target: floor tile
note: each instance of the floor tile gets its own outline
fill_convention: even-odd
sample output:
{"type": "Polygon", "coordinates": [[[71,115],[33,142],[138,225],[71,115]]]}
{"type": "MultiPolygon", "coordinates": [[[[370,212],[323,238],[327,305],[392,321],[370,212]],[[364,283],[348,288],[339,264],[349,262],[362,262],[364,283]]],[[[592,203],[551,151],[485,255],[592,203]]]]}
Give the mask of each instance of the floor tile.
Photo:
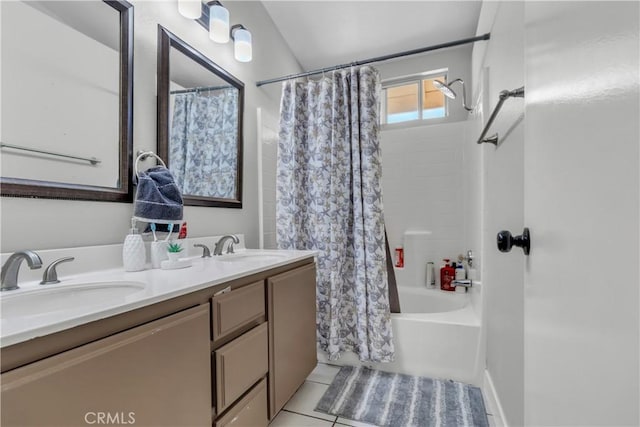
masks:
{"type": "Polygon", "coordinates": [[[282,410],[270,424],[270,427],[329,427],[333,425],[332,421],[321,420],[316,418],[305,416],[282,410]]]}
{"type": "Polygon", "coordinates": [[[326,390],[327,390],[329,386],[325,384],[321,384],[308,381],[305,382],[285,406],[284,409],[298,414],[311,416],[331,421],[335,421],[337,417],[320,412],[314,411],[314,409],[326,390]]]}
{"type": "Polygon", "coordinates": [[[350,420],[345,418],[338,417],[336,424],[338,426],[342,425],[346,426],[357,427],[376,427],[378,426],[357,421],[350,420]]]}
{"type": "Polygon", "coordinates": [[[324,384],[331,384],[335,376],[341,368],[338,366],[330,365],[322,363],[318,363],[316,367],[312,372],[307,378],[307,380],[324,384]]]}

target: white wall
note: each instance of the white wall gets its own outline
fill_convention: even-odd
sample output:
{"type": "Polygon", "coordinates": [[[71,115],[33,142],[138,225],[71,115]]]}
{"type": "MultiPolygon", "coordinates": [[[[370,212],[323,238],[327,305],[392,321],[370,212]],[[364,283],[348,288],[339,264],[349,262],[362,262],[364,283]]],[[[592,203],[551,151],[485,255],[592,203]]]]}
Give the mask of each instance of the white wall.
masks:
{"type": "MultiPolygon", "coordinates": [[[[272,86],[257,88],[254,82],[267,78],[299,72],[300,67],[259,1],[228,2],[232,22],[245,24],[253,33],[254,57],[250,64],[234,61],[232,44],[218,45],[210,41],[204,29],[196,23],[179,15],[176,1],[154,2],[133,0],[134,9],[134,152],[143,149],[156,150],[156,44],[158,23],[164,26],[245,83],[243,206],[242,210],[218,208],[185,207],[185,219],[189,225],[189,235],[193,237],[229,233],[246,233],[247,247],[256,247],[258,243],[258,212],[256,134],[256,107],[262,107],[277,114],[279,89],[272,86]]],[[[25,248],[38,249],[117,243],[121,242],[127,232],[132,211],[132,204],[117,203],[5,198],[0,199],[2,252],[7,252],[25,248]]]]}
{"type": "Polygon", "coordinates": [[[519,117],[524,112],[522,99],[508,99],[488,136],[498,131],[502,139],[498,147],[488,144],[476,145],[481,130],[498,101],[499,91],[514,89],[524,84],[524,2],[519,2],[483,3],[477,34],[491,31],[491,40],[484,43],[476,43],[473,56],[474,90],[478,113],[473,119],[472,129],[465,147],[472,179],[480,179],[473,187],[479,194],[469,199],[469,212],[474,215],[468,233],[474,251],[480,244],[479,259],[484,292],[483,323],[486,327],[487,369],[503,407],[508,425],[522,425],[524,418],[523,384],[524,356],[523,326],[524,316],[523,288],[524,256],[521,249],[515,248],[509,253],[498,252],[496,245],[496,234],[501,230],[508,230],[514,234],[521,234],[523,227],[523,169],[524,127],[519,117]],[[480,221],[474,217],[480,213],[480,221]]]}
{"type": "Polygon", "coordinates": [[[530,425],[567,425],[636,426],[640,424],[639,365],[639,241],[640,41],[640,4],[636,2],[587,2],[527,2],[525,6],[526,72],[525,179],[525,223],[531,227],[533,247],[526,266],[525,283],[525,424],[530,425]]]}

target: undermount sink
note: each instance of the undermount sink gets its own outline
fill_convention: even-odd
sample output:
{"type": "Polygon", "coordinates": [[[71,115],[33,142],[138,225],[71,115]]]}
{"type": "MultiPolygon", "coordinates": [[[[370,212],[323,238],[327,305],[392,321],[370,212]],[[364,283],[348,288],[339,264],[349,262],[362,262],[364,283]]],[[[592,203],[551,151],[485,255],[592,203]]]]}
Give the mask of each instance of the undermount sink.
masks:
{"type": "Polygon", "coordinates": [[[242,253],[224,255],[219,257],[214,257],[214,259],[225,262],[243,262],[247,263],[252,262],[258,262],[262,263],[267,262],[276,262],[281,261],[287,257],[287,255],[274,252],[240,252],[242,253]]]}
{"type": "Polygon", "coordinates": [[[2,319],[50,314],[57,312],[80,312],[98,306],[106,307],[126,302],[126,298],[130,295],[143,291],[145,287],[145,283],[128,281],[115,281],[111,282],[98,282],[67,285],[43,285],[41,289],[30,290],[13,294],[4,292],[0,299],[0,314],[2,319]]]}

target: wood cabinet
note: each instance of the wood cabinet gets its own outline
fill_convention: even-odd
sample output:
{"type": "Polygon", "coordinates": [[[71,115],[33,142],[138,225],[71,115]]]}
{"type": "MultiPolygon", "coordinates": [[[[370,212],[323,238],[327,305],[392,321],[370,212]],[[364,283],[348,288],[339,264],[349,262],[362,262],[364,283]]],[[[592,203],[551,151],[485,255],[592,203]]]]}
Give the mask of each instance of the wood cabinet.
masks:
{"type": "Polygon", "coordinates": [[[270,404],[269,413],[272,420],[305,380],[317,364],[316,335],[316,276],[315,264],[311,264],[267,279],[267,292],[269,331],[269,384],[270,404]]]}
{"type": "Polygon", "coordinates": [[[84,426],[108,421],[112,424],[132,424],[152,426],[207,425],[211,420],[210,402],[211,398],[210,374],[209,317],[208,306],[203,305],[155,321],[14,370],[2,375],[2,426],[84,426]]]}
{"type": "Polygon", "coordinates": [[[296,391],[316,365],[315,263],[309,258],[125,313],[1,349],[1,426],[84,426],[91,424],[166,426],[265,427],[296,391]]]}

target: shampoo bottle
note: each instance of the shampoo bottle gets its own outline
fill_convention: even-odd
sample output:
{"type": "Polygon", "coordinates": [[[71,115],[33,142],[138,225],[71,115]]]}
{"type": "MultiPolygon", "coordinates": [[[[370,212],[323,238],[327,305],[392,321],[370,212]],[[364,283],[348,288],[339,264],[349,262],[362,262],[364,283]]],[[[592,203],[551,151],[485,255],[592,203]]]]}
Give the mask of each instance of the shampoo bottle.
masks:
{"type": "Polygon", "coordinates": [[[451,266],[448,259],[444,259],[445,263],[440,270],[440,284],[441,290],[450,291],[454,291],[455,288],[451,286],[451,282],[455,279],[455,268],[451,266]]]}
{"type": "Polygon", "coordinates": [[[146,254],[144,243],[141,236],[135,226],[135,219],[132,218],[132,227],[129,234],[126,237],[123,246],[123,250],[122,254],[124,270],[129,272],[145,270],[146,254]]]}
{"type": "Polygon", "coordinates": [[[466,278],[466,272],[462,262],[458,262],[456,266],[455,273],[455,280],[465,280],[466,278]]]}

